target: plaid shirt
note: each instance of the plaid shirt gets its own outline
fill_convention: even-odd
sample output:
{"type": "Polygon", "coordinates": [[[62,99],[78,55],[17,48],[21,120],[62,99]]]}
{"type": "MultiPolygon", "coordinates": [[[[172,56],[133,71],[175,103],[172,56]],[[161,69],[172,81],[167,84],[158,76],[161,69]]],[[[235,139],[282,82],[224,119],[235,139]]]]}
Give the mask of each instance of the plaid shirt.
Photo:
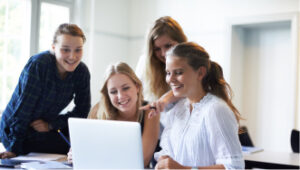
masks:
{"type": "Polygon", "coordinates": [[[68,73],[67,77],[63,80],[59,76],[56,64],[56,58],[48,50],[31,57],[22,72],[19,81],[10,101],[3,113],[0,125],[0,133],[1,139],[7,151],[10,151],[19,154],[23,153],[22,145],[24,140],[43,140],[41,139],[34,139],[40,137],[35,130],[30,127],[30,123],[35,120],[41,119],[49,123],[54,128],[52,129],[66,128],[68,124],[66,120],[70,117],[87,117],[91,105],[90,82],[90,74],[86,65],[81,62],[75,70],[74,72],[68,73]],[[72,111],[68,112],[65,114],[59,114],[71,101],[74,97],[75,106],[72,111]]]}

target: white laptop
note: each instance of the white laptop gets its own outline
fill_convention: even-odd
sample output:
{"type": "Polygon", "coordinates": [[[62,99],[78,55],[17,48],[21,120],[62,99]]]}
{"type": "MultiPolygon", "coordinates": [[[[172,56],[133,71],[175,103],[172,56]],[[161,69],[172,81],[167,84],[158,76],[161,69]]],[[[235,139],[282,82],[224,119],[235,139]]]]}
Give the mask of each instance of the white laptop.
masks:
{"type": "Polygon", "coordinates": [[[143,160],[143,153],[142,146],[141,131],[140,124],[136,122],[115,121],[107,120],[81,119],[82,118],[69,118],[68,121],[69,125],[71,148],[72,148],[73,169],[144,169],[143,160]]]}

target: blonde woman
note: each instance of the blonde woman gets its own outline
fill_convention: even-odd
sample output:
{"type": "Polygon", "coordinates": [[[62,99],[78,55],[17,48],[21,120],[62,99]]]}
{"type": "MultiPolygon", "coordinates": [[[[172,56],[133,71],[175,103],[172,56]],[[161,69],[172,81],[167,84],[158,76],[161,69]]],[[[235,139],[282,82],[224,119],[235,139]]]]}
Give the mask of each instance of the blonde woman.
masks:
{"type": "Polygon", "coordinates": [[[165,80],[166,73],[165,72],[165,55],[167,50],[177,44],[182,42],[186,42],[187,38],[178,22],[169,16],[165,16],[160,18],[155,21],[153,26],[150,30],[147,39],[146,55],[144,55],[140,58],[136,68],[136,72],[143,82],[145,88],[144,93],[147,100],[151,101],[155,101],[163,95],[170,90],[168,85],[165,80]]]}
{"type": "MultiPolygon", "coordinates": [[[[115,120],[126,121],[131,121],[140,122],[142,130],[143,155],[144,159],[144,164],[147,168],[152,157],[156,147],[158,139],[159,131],[159,117],[153,117],[152,119],[148,119],[149,111],[145,111],[139,110],[139,107],[147,103],[143,100],[143,89],[141,81],[137,77],[134,72],[126,63],[121,62],[116,64],[109,66],[106,72],[105,76],[104,83],[101,89],[101,97],[100,102],[93,107],[90,113],[88,118],[95,119],[115,120]]],[[[71,159],[71,153],[69,153],[69,159],[71,159]]]]}

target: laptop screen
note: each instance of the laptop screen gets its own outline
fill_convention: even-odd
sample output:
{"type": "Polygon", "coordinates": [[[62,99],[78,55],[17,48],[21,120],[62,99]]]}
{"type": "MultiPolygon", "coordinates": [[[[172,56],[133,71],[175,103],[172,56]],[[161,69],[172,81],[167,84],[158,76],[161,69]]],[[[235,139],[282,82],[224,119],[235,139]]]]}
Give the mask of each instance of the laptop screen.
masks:
{"type": "Polygon", "coordinates": [[[144,169],[143,161],[143,157],[141,133],[141,128],[139,123],[135,122],[116,121],[108,120],[82,119],[80,118],[69,118],[68,122],[69,122],[70,139],[71,143],[73,164],[74,169],[144,169]]]}

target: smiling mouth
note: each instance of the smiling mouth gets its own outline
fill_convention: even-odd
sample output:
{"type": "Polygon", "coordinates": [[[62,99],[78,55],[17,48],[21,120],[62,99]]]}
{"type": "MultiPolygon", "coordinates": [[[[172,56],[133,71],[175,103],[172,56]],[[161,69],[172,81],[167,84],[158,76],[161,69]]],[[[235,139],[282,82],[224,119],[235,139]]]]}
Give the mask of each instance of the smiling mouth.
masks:
{"type": "Polygon", "coordinates": [[[182,84],[180,85],[171,85],[172,89],[177,90],[183,87],[185,85],[182,84]]]}
{"type": "Polygon", "coordinates": [[[66,63],[70,65],[73,65],[77,63],[77,61],[69,61],[65,60],[66,63]]]}
{"type": "Polygon", "coordinates": [[[122,106],[128,104],[130,100],[128,99],[126,100],[124,100],[120,102],[117,103],[122,106]]]}

